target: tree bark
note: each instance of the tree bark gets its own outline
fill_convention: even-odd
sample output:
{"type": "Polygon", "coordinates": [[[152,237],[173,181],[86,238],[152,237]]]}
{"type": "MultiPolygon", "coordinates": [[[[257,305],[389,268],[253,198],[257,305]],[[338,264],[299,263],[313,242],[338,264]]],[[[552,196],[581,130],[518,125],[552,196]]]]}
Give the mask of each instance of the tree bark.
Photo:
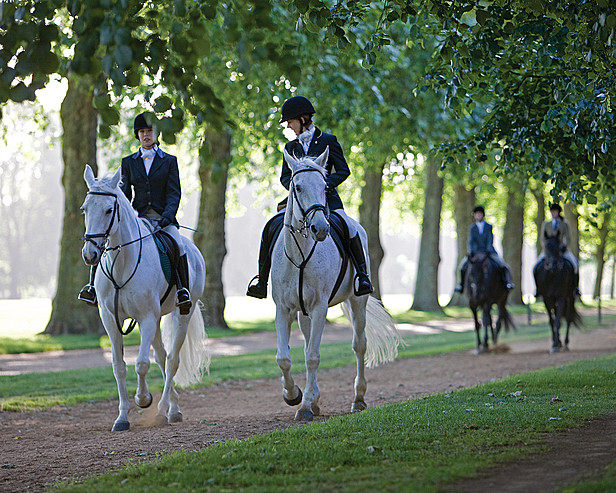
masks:
{"type": "Polygon", "coordinates": [[[231,161],[231,131],[227,129],[220,131],[209,129],[205,133],[205,139],[201,148],[199,174],[201,185],[201,193],[199,210],[198,231],[194,236],[195,243],[204,255],[206,267],[205,289],[202,298],[204,305],[204,320],[207,326],[213,327],[228,328],[224,317],[225,299],[222,275],[223,262],[227,252],[225,241],[226,193],[229,165],[231,161]]]}
{"type": "Polygon", "coordinates": [[[382,192],[382,177],[384,164],[382,164],[375,169],[367,169],[364,178],[365,182],[361,192],[361,203],[359,207],[359,214],[360,222],[366,231],[368,239],[368,250],[370,262],[370,276],[374,291],[372,295],[381,300],[381,294],[379,274],[380,267],[384,254],[380,238],[380,211],[382,192]]]}
{"type": "MultiPolygon", "coordinates": [[[[456,183],[454,186],[454,212],[456,225],[457,247],[457,261],[454,273],[457,285],[459,276],[458,267],[467,254],[468,245],[469,229],[473,222],[473,217],[471,213],[475,205],[476,198],[475,195],[475,188],[468,189],[463,183],[456,183]]],[[[468,301],[466,297],[463,293],[454,292],[447,306],[468,306],[468,301]]]]}
{"type": "Polygon", "coordinates": [[[60,114],[63,128],[62,151],[64,166],[62,181],[65,194],[63,226],[61,242],[61,249],[57,282],[57,291],[52,303],[52,313],[44,333],[56,335],[65,334],[104,333],[98,311],[77,299],[78,292],[88,279],[89,271],[84,265],[81,255],[81,244],[77,239],[83,230],[83,219],[79,210],[87,191],[83,176],[85,164],[89,164],[97,172],[96,148],[97,144],[97,114],[92,104],[92,91],[84,85],[79,85],[69,77],[68,89],[62,104],[60,114]]]}
{"type": "Polygon", "coordinates": [[[604,213],[603,221],[599,229],[599,241],[595,252],[596,266],[596,276],[593,297],[601,297],[601,289],[603,276],[603,272],[605,264],[605,257],[606,245],[610,229],[609,225],[611,217],[611,210],[604,213]]]}
{"type": "Polygon", "coordinates": [[[579,214],[576,205],[570,202],[564,203],[564,214],[565,220],[569,223],[570,231],[570,240],[569,249],[575,257],[579,259],[580,248],[579,235],[579,214]]]}
{"type": "Polygon", "coordinates": [[[503,255],[505,260],[509,265],[511,269],[512,279],[515,285],[509,296],[509,301],[514,304],[523,304],[521,287],[522,273],[522,255],[524,224],[524,194],[522,186],[516,183],[510,186],[507,195],[506,220],[503,236],[503,255]]]}
{"type": "Polygon", "coordinates": [[[439,241],[442,202],[443,180],[439,173],[440,161],[432,157],[426,161],[425,174],[424,205],[422,225],[422,231],[416,281],[413,302],[411,309],[415,310],[438,311],[442,310],[438,300],[438,267],[440,262],[439,241]]]}
{"type": "Polygon", "coordinates": [[[532,193],[536,201],[537,207],[537,213],[535,217],[536,241],[536,255],[539,256],[543,248],[541,234],[543,224],[545,220],[546,213],[545,208],[544,183],[539,183],[536,188],[532,188],[532,193]]]}
{"type": "Polygon", "coordinates": [[[616,255],[612,253],[612,263],[611,267],[612,267],[611,277],[610,298],[614,300],[615,293],[616,271],[616,255]]]}

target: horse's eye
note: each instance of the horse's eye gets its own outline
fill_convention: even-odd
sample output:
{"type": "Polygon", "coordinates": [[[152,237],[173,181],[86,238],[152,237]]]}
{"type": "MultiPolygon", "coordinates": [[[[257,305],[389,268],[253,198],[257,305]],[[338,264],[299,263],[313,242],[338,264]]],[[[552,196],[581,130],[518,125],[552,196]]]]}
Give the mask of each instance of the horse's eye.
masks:
{"type": "Polygon", "coordinates": [[[107,216],[109,214],[111,214],[111,213],[113,209],[111,209],[111,208],[107,210],[106,212],[107,216]]]}
{"type": "Polygon", "coordinates": [[[297,192],[300,193],[301,191],[301,187],[299,186],[297,186],[295,187],[297,192]]]}

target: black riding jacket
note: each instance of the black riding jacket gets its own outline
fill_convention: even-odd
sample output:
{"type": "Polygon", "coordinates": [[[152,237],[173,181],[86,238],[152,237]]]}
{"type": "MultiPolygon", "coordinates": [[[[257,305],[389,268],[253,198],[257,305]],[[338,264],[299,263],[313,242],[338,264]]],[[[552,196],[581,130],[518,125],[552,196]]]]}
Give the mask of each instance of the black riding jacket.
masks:
{"type": "MultiPolygon", "coordinates": [[[[318,128],[315,129],[308,151],[307,155],[317,157],[329,146],[329,154],[326,167],[328,175],[326,181],[328,186],[327,199],[328,206],[332,210],[343,209],[343,205],[336,188],[341,183],[351,174],[343,154],[342,148],[334,135],[323,132],[318,128]]],[[[293,156],[302,157],[306,155],[299,139],[288,142],[285,146],[286,151],[293,156]]],[[[291,170],[283,157],[282,171],[280,180],[283,185],[288,191],[292,174],[291,170]]]]}
{"type": "Polygon", "coordinates": [[[164,152],[158,147],[148,174],[146,172],[143,160],[140,151],[122,158],[121,169],[122,180],[121,188],[138,213],[142,216],[150,208],[177,225],[176,214],[180,204],[181,191],[177,158],[164,152]]]}

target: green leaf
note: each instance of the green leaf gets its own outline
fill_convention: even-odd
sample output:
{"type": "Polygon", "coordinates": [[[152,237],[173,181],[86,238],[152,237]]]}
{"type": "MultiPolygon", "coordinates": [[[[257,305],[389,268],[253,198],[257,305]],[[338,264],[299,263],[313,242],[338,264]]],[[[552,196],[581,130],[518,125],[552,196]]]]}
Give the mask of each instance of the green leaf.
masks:
{"type": "Polygon", "coordinates": [[[158,113],[163,113],[171,109],[172,103],[171,99],[167,96],[166,95],[162,95],[157,98],[155,103],[154,106],[154,110],[158,113]]]}
{"type": "Polygon", "coordinates": [[[40,72],[44,74],[51,74],[56,72],[59,66],[59,60],[56,54],[52,52],[44,50],[41,50],[36,53],[36,59],[38,67],[40,72]]]}
{"type": "Polygon", "coordinates": [[[483,25],[485,24],[488,19],[489,15],[487,11],[482,9],[478,9],[476,12],[476,18],[477,22],[483,25]]]}
{"type": "Polygon", "coordinates": [[[115,59],[119,67],[123,69],[127,67],[131,64],[133,55],[132,51],[130,47],[126,45],[122,45],[115,48],[114,55],[115,59]]]}

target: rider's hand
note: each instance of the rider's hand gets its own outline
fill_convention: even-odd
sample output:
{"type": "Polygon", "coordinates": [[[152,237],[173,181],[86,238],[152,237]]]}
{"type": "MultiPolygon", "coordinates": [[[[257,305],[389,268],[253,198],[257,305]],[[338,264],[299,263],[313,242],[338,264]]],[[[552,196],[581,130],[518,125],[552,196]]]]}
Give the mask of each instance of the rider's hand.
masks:
{"type": "Polygon", "coordinates": [[[163,216],[159,221],[158,224],[158,226],[162,229],[171,224],[171,220],[170,220],[166,217],[163,216]]]}
{"type": "Polygon", "coordinates": [[[567,247],[565,246],[561,246],[560,249],[561,253],[565,253],[567,249],[567,247]]]}

